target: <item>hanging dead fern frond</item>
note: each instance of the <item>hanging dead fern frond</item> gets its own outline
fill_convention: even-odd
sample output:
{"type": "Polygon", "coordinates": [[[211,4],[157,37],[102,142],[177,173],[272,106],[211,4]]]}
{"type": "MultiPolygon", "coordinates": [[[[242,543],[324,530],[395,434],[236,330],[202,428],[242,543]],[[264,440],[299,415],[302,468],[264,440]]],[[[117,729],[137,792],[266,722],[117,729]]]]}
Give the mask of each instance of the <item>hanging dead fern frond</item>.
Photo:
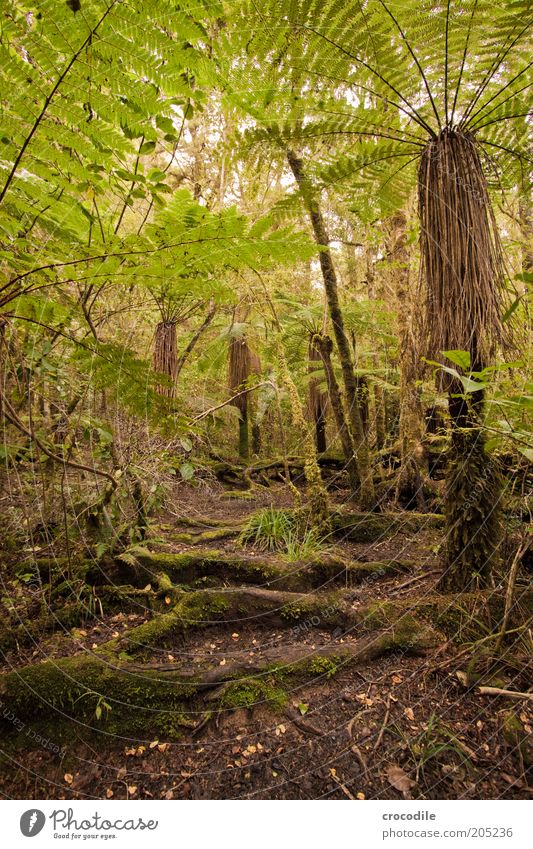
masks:
{"type": "Polygon", "coordinates": [[[156,373],[164,375],[169,381],[156,386],[159,394],[170,398],[174,397],[177,372],[177,346],[176,321],[163,321],[158,323],[156,328],[153,361],[153,368],[156,373]]]}
{"type": "MultiPolygon", "coordinates": [[[[250,348],[245,337],[234,338],[230,339],[229,350],[228,387],[232,394],[236,394],[245,387],[250,376],[252,368],[252,356],[250,348]]],[[[247,413],[248,403],[248,394],[246,393],[236,398],[232,403],[243,414],[247,413]]]]}
{"type": "Polygon", "coordinates": [[[474,136],[466,132],[445,130],[427,144],[420,161],[418,198],[421,229],[421,274],[426,286],[426,317],[427,351],[433,359],[442,360],[442,352],[448,350],[469,351],[471,370],[481,369],[491,361],[497,347],[505,344],[506,336],[502,320],[501,300],[504,276],[504,266],[501,242],[489,198],[479,150],[474,136]]]}

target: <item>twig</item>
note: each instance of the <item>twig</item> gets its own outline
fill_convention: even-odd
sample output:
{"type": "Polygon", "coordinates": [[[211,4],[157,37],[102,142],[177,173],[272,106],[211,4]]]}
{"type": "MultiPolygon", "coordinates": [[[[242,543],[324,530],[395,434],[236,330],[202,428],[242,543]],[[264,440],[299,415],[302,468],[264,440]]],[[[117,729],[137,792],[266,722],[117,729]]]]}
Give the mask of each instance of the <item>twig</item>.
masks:
{"type": "Polygon", "coordinates": [[[519,566],[523,556],[528,549],[531,543],[531,538],[522,538],[521,542],[514,556],[509,574],[506,591],[504,615],[501,627],[495,649],[499,649],[504,638],[512,607],[516,582],[519,566]]]}
{"type": "Polygon", "coordinates": [[[391,594],[412,584],[424,579],[425,578],[440,573],[440,570],[434,570],[415,576],[392,588],[391,594]]]}
{"type": "Polygon", "coordinates": [[[335,781],[345,795],[351,800],[357,800],[345,785],[334,773],[330,771],[331,778],[335,781]]]}
{"type": "Polygon", "coordinates": [[[387,725],[390,713],[391,701],[390,692],[387,697],[387,705],[384,719],[377,739],[373,751],[375,752],[380,745],[387,725]]]}
{"type": "Polygon", "coordinates": [[[351,750],[356,756],[359,761],[364,772],[366,772],[368,768],[367,762],[358,746],[354,744],[351,746],[351,750]]]}

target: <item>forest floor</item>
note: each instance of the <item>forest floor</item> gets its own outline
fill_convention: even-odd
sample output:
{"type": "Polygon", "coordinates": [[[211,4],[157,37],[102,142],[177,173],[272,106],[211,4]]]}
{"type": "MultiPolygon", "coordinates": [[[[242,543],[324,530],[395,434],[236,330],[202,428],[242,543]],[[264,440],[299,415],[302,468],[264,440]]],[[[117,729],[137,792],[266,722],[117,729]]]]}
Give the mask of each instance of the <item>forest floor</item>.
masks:
{"type": "MultiPolygon", "coordinates": [[[[327,551],[310,562],[292,563],[239,542],[237,532],[249,515],[264,506],[289,506],[286,490],[271,488],[244,499],[215,484],[209,488],[188,487],[184,510],[183,485],[179,494],[180,512],[166,511],[150,529],[156,538],[143,544],[154,553],[145,559],[141,576],[130,563],[121,564],[143,595],[130,593],[121,609],[102,602],[101,614],[72,628],[62,627],[6,649],[2,672],[11,672],[7,688],[0,686],[0,706],[4,713],[4,751],[1,757],[0,793],[4,798],[343,799],[529,798],[527,737],[533,726],[532,700],[481,694],[466,646],[469,641],[444,628],[445,615],[432,622],[442,531],[422,515],[416,528],[401,512],[391,529],[362,534],[373,539],[358,541],[358,533],[337,536],[327,551]],[[158,678],[175,674],[205,685],[189,700],[169,734],[152,714],[164,709],[155,701],[138,704],[135,721],[119,720],[121,693],[113,692],[119,706],[106,696],[89,712],[75,713],[83,696],[47,700],[47,689],[39,695],[46,708],[20,715],[31,695],[10,706],[9,693],[22,669],[51,666],[64,676],[76,673],[61,664],[71,659],[98,656],[114,668],[108,646],[117,646],[158,678]],[[154,621],[166,623],[165,610],[193,597],[205,604],[183,628],[168,627],[161,633],[134,630],[154,621]],[[397,639],[409,613],[422,610],[431,639],[397,639]],[[161,580],[160,569],[166,570],[166,581],[153,604],[153,586],[161,580]],[[399,619],[387,621],[391,609],[403,611],[399,619]],[[175,577],[178,562],[183,578],[175,577]]],[[[519,691],[528,689],[527,664],[516,665],[512,650],[494,666],[482,655],[483,681],[519,691]]]]}

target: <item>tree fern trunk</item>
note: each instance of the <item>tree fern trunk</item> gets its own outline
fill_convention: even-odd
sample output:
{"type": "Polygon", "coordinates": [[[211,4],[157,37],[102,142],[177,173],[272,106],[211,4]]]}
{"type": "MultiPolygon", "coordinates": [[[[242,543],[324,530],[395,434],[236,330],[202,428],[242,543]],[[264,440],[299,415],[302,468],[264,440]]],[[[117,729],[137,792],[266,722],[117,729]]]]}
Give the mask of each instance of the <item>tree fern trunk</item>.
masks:
{"type": "Polygon", "coordinates": [[[407,220],[404,212],[399,212],[390,219],[389,253],[392,265],[397,301],[398,329],[400,356],[399,364],[400,378],[400,391],[399,395],[400,411],[399,425],[400,435],[400,453],[401,463],[395,493],[396,502],[406,507],[417,505],[421,510],[426,506],[422,490],[423,478],[423,451],[422,444],[424,424],[420,388],[416,385],[419,374],[418,363],[419,359],[414,328],[414,311],[410,289],[409,254],[406,243],[406,230],[407,220]]]}
{"type": "Polygon", "coordinates": [[[332,323],[342,371],[349,420],[352,432],[360,483],[360,502],[363,509],[374,507],[375,501],[370,455],[358,401],[358,390],[354,367],[339,301],[336,273],[329,247],[329,241],[322,216],[318,204],[312,196],[303,168],[302,161],[289,149],[286,156],[307,208],[316,242],[322,247],[319,257],[330,316],[332,323]]]}
{"type": "Polygon", "coordinates": [[[449,395],[449,410],[452,422],[451,462],[447,477],[445,500],[445,513],[447,521],[446,554],[446,566],[438,586],[441,591],[448,592],[466,591],[476,586],[487,587],[493,565],[498,556],[501,539],[500,507],[502,482],[496,464],[484,448],[485,439],[480,427],[483,399],[482,393],[476,393],[478,397],[471,400],[454,393],[449,395]]]}
{"type": "Polygon", "coordinates": [[[350,486],[353,493],[359,490],[359,479],[358,470],[354,455],[354,447],[346,421],[340,391],[331,360],[332,342],[328,336],[315,336],[315,344],[321,355],[327,382],[330,401],[343,451],[350,486]]]}
{"type": "Polygon", "coordinates": [[[156,330],[153,363],[154,371],[165,376],[169,381],[161,384],[157,388],[158,393],[164,396],[172,398],[175,392],[175,384],[177,364],[177,347],[176,324],[174,321],[162,321],[157,326],[156,330]]]}

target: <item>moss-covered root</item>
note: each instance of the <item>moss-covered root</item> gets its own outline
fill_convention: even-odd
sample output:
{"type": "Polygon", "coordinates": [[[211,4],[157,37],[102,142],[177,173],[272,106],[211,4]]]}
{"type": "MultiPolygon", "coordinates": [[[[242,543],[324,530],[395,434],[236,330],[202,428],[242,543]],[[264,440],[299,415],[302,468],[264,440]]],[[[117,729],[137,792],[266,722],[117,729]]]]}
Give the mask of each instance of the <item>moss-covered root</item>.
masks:
{"type": "MultiPolygon", "coordinates": [[[[203,583],[208,578],[221,583],[248,584],[282,590],[303,592],[336,584],[352,586],[370,580],[392,576],[411,569],[413,565],[400,561],[384,561],[364,562],[350,561],[326,554],[315,557],[298,564],[288,564],[270,557],[229,554],[215,550],[197,550],[184,553],[146,552],[137,556],[138,565],[133,569],[136,579],[144,586],[148,583],[157,585],[166,592],[172,590],[172,583],[192,585],[203,583]],[[162,584],[162,576],[166,577],[166,582],[162,584]]],[[[131,566],[122,563],[120,569],[131,577],[131,566]]]]}
{"type": "Polygon", "coordinates": [[[265,698],[264,686],[280,695],[280,686],[289,685],[289,678],[299,682],[315,678],[328,678],[349,664],[366,662],[390,651],[422,652],[436,643],[430,630],[405,619],[402,627],[380,632],[351,643],[325,645],[315,650],[301,644],[267,650],[251,661],[247,653],[235,659],[231,665],[214,667],[200,672],[196,669],[178,668],[174,665],[142,666],[125,663],[110,663],[94,655],[84,655],[31,665],[0,677],[0,698],[2,702],[0,725],[11,731],[15,717],[18,724],[31,720],[41,725],[75,719],[122,736],[157,729],[171,735],[188,722],[187,715],[193,700],[196,713],[199,700],[218,701],[220,707],[237,707],[250,698],[250,689],[256,694],[258,680],[265,698]],[[218,687],[213,697],[209,693],[218,687]]]}
{"type": "Polygon", "coordinates": [[[101,645],[97,651],[106,653],[124,650],[130,653],[165,645],[166,641],[191,629],[204,628],[224,622],[235,626],[250,623],[258,626],[271,625],[278,627],[295,626],[299,623],[307,622],[327,628],[339,625],[348,627],[352,621],[350,609],[336,594],[304,594],[248,587],[222,590],[205,590],[183,594],[175,606],[167,613],[158,615],[149,621],[126,632],[120,638],[101,645]]]}
{"type": "Polygon", "coordinates": [[[411,534],[426,530],[444,528],[444,517],[437,514],[409,513],[380,514],[372,513],[336,513],[333,518],[333,524],[335,535],[355,543],[369,543],[387,539],[399,533],[411,534]]]}
{"type": "MultiPolygon", "coordinates": [[[[116,639],[102,645],[95,651],[106,654],[125,651],[129,654],[149,652],[155,648],[172,644],[176,636],[192,629],[204,628],[224,622],[235,628],[251,623],[255,626],[273,626],[277,628],[291,628],[295,639],[312,629],[331,630],[340,627],[345,633],[362,634],[378,630],[384,627],[404,629],[413,618],[410,609],[401,603],[378,603],[355,609],[342,599],[341,593],[314,593],[304,594],[266,590],[259,588],[243,588],[216,592],[211,590],[184,594],[172,610],[126,632],[116,639]]],[[[422,602],[428,622],[433,614],[426,602],[422,602]]]]}

